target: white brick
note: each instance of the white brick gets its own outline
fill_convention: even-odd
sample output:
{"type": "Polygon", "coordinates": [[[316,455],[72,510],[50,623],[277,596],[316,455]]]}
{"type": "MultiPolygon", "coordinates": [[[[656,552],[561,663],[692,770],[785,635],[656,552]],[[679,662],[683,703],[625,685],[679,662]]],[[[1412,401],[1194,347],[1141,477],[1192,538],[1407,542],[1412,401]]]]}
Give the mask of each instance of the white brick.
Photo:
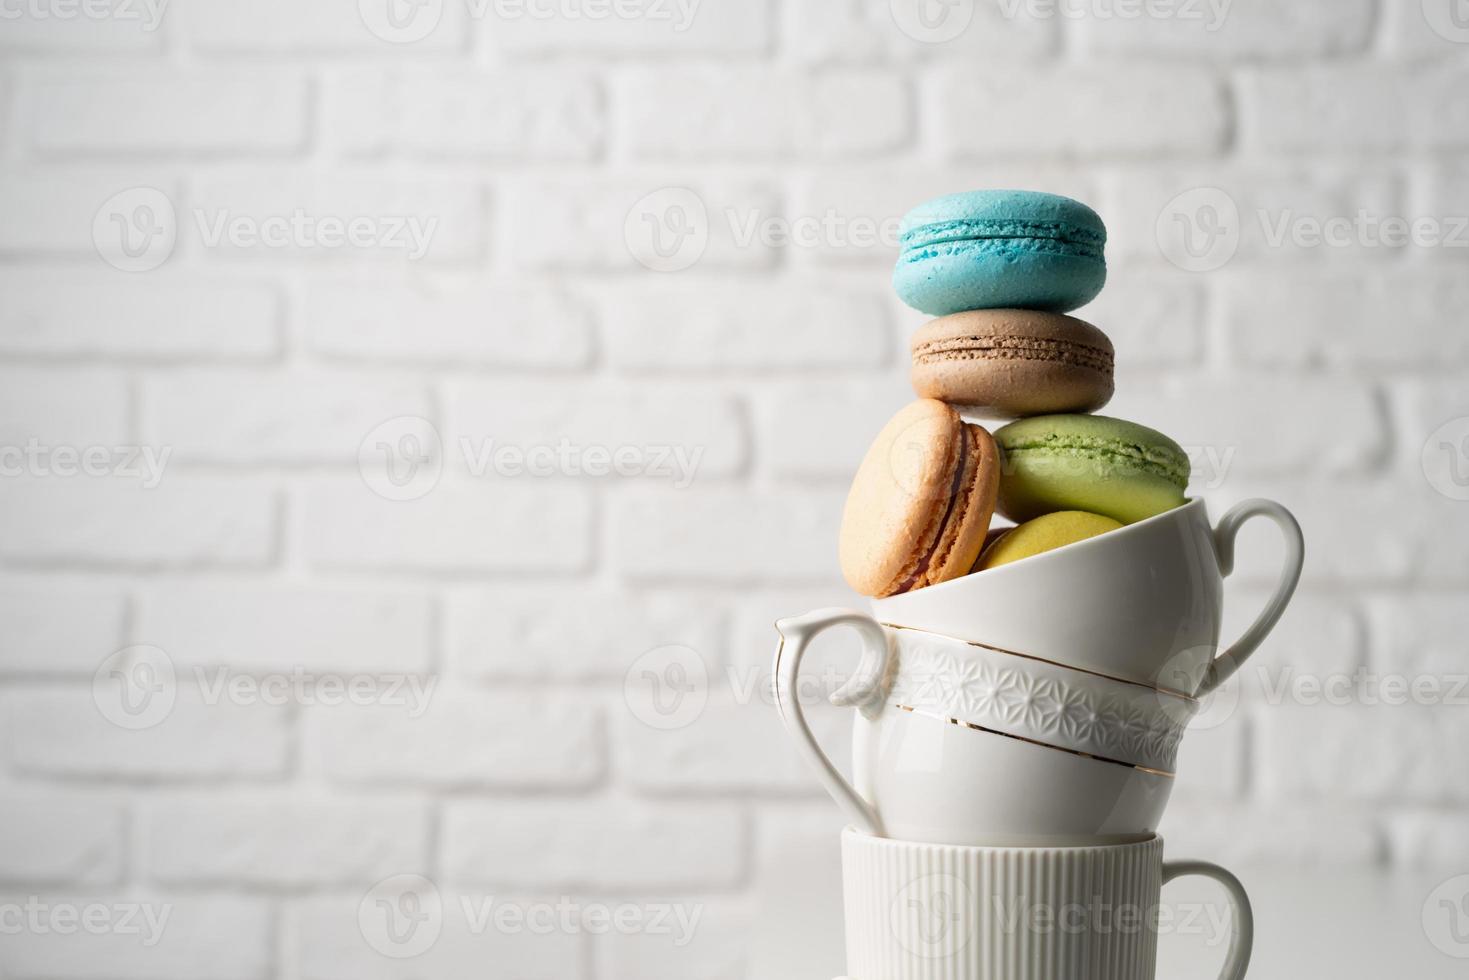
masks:
{"type": "Polygon", "coordinates": [[[1122,370],[1184,367],[1197,364],[1202,356],[1207,319],[1205,290],[1197,278],[1180,270],[1143,270],[1133,264],[1109,267],[1106,287],[1095,301],[1073,314],[1103,329],[1113,342],[1117,362],[1122,370]]]}
{"type": "Polygon", "coordinates": [[[482,253],[487,213],[482,188],[470,179],[423,177],[411,180],[353,174],[309,175],[296,171],[276,173],[253,170],[241,176],[199,177],[191,193],[188,211],[180,213],[179,245],[212,258],[280,262],[309,260],[413,262],[443,262],[473,259],[482,253]],[[370,244],[356,245],[345,236],[355,223],[361,230],[352,233],[370,244]],[[245,238],[236,229],[245,228],[245,238]]]}
{"type": "MultiPolygon", "coordinates": [[[[866,603],[842,582],[825,589],[775,589],[757,592],[743,591],[732,623],[729,656],[731,687],[752,691],[754,683],[768,687],[773,683],[772,665],[779,638],[773,624],[778,619],[821,608],[840,607],[862,607],[866,603]]],[[[801,692],[815,692],[809,704],[819,704],[821,697],[838,689],[861,660],[862,652],[859,638],[852,631],[831,630],[817,636],[804,654],[801,679],[801,692]]]]}
{"type": "MultiPolygon", "coordinates": [[[[1025,4],[1015,5],[1016,15],[1008,16],[1007,5],[991,1],[948,7],[949,15],[968,15],[972,17],[957,36],[935,45],[910,36],[896,25],[893,0],[843,0],[829,3],[798,3],[784,5],[785,27],[781,41],[803,62],[864,64],[883,59],[915,59],[938,58],[1005,60],[1038,59],[1055,52],[1060,38],[1060,23],[1057,19],[1029,16],[1025,4]]],[[[913,0],[903,0],[903,6],[916,13],[920,7],[913,0]]]]}
{"type": "Polygon", "coordinates": [[[349,359],[563,369],[586,367],[592,355],[592,322],[583,305],[555,287],[485,284],[479,276],[448,280],[419,277],[410,283],[388,285],[363,281],[312,283],[307,292],[302,320],[311,349],[322,356],[349,359]]]}
{"type": "Polygon", "coordinates": [[[325,567],[423,569],[447,572],[530,571],[578,571],[587,567],[591,558],[592,519],[591,500],[582,488],[486,479],[467,485],[442,484],[420,499],[394,502],[377,496],[360,480],[315,483],[306,491],[304,549],[311,563],[325,567]]]}
{"type": "Polygon", "coordinates": [[[134,70],[127,73],[47,73],[30,77],[28,90],[32,145],[45,152],[213,151],[286,152],[304,147],[307,129],[307,84],[305,76],[297,72],[259,71],[196,71],[184,73],[134,70]]]}
{"type": "Polygon", "coordinates": [[[1169,807],[1160,827],[1169,855],[1208,855],[1208,859],[1235,868],[1255,866],[1332,868],[1375,865],[1381,857],[1382,843],[1371,817],[1338,805],[1304,806],[1272,802],[1268,807],[1222,804],[1217,801],[1183,801],[1169,807]]]}
{"type": "Polygon", "coordinates": [[[269,286],[242,282],[184,279],[157,272],[142,278],[116,273],[101,275],[29,269],[0,271],[0,350],[11,354],[65,357],[197,357],[262,358],[278,352],[279,297],[269,286]]]}
{"type": "Polygon", "coordinates": [[[1267,70],[1246,75],[1241,88],[1246,139],[1266,152],[1344,149],[1393,152],[1409,144],[1436,146],[1463,146],[1466,141],[1462,134],[1469,117],[1460,97],[1466,77],[1462,71],[1412,70],[1381,66],[1321,67],[1304,71],[1298,68],[1267,70]],[[1373,126],[1360,125],[1363,117],[1375,120],[1373,126]]]}
{"type": "Polygon", "coordinates": [[[229,980],[256,980],[269,975],[272,961],[272,908],[265,899],[194,893],[128,893],[79,893],[7,894],[0,897],[0,905],[24,907],[32,899],[52,910],[64,905],[80,911],[91,905],[107,906],[111,923],[133,927],[130,933],[119,928],[96,932],[80,928],[70,932],[48,926],[44,931],[24,930],[0,935],[0,959],[6,964],[7,976],[19,978],[47,977],[57,980],[196,980],[201,976],[229,980]]]}
{"type": "MultiPolygon", "coordinates": [[[[1112,259],[1140,257],[1153,261],[1165,255],[1159,235],[1161,222],[1164,230],[1172,229],[1177,216],[1194,220],[1195,242],[1213,228],[1239,233],[1238,246],[1229,266],[1230,272],[1244,263],[1309,262],[1339,262],[1355,271],[1365,261],[1383,262],[1402,254],[1402,249],[1360,243],[1349,224],[1346,228],[1348,245],[1325,245],[1323,223],[1353,223],[1363,211],[1373,222],[1404,214],[1403,183],[1397,176],[1363,167],[1339,168],[1320,166],[1306,170],[1224,170],[1217,168],[1170,172],[1130,171],[1117,175],[1110,200],[1101,211],[1109,230],[1108,254],[1112,259]],[[1202,202],[1184,198],[1182,206],[1173,203],[1183,195],[1203,188],[1221,190],[1239,211],[1239,225],[1233,225],[1226,214],[1221,225],[1202,226],[1203,211],[1193,216],[1177,209],[1202,202]]],[[[1228,206],[1224,198],[1218,198],[1218,207],[1228,206]]]]}
{"type": "Polygon", "coordinates": [[[490,679],[622,680],[639,656],[664,644],[687,646],[713,662],[722,648],[721,627],[723,619],[719,603],[702,595],[550,589],[536,591],[503,589],[464,591],[451,597],[448,610],[449,651],[457,672],[490,679]]]}
{"type": "Polygon", "coordinates": [[[1293,376],[1253,374],[1224,377],[1171,375],[1153,384],[1121,376],[1106,413],[1164,430],[1189,452],[1195,464],[1191,487],[1194,494],[1219,486],[1233,473],[1329,472],[1362,472],[1385,457],[1390,435],[1375,392],[1358,382],[1308,379],[1293,376]],[[1279,425],[1281,418],[1291,419],[1291,425],[1279,425]]]}
{"type": "MultiPolygon", "coordinates": [[[[1423,0],[1383,0],[1381,17],[1387,50],[1396,55],[1412,57],[1424,56],[1451,59],[1462,54],[1464,49],[1462,41],[1438,32],[1425,13],[1429,8],[1423,0]]],[[[1452,8],[1446,0],[1440,7],[1440,23],[1453,24],[1449,17],[1452,8]]]]}
{"type": "Polygon", "coordinates": [[[775,262],[778,249],[759,233],[780,217],[775,191],[762,184],[690,179],[690,174],[649,175],[645,180],[550,181],[536,178],[505,182],[496,197],[499,243],[494,252],[514,268],[555,270],[632,271],[647,279],[647,271],[636,259],[631,245],[642,242],[638,220],[651,217],[659,222],[657,243],[669,250],[670,262],[684,263],[681,243],[698,242],[700,233],[708,233],[704,249],[693,258],[696,245],[685,245],[693,264],[677,271],[680,276],[706,270],[766,268],[775,262]],[[696,200],[687,198],[683,191],[691,191],[696,200]],[[671,229],[673,221],[688,222],[671,229]]]}
{"type": "MultiPolygon", "coordinates": [[[[1384,596],[1375,598],[1369,605],[1372,643],[1371,661],[1374,672],[1418,677],[1451,685],[1458,678],[1469,677],[1464,664],[1462,624],[1463,596],[1451,593],[1442,595],[1384,596]]],[[[1460,700],[1469,700],[1469,684],[1465,684],[1460,700]]]]}
{"type": "Polygon", "coordinates": [[[1428,217],[1442,222],[1442,233],[1446,247],[1414,249],[1435,252],[1435,257],[1456,269],[1460,267],[1469,235],[1461,224],[1469,212],[1469,164],[1456,160],[1432,168],[1426,173],[1423,188],[1413,210],[1406,212],[1409,218],[1428,217]]]}
{"type": "Polygon", "coordinates": [[[603,140],[604,120],[600,92],[592,78],[562,70],[503,71],[468,73],[414,69],[390,72],[355,70],[334,74],[327,83],[324,127],[329,146],[351,155],[398,153],[430,157],[450,156],[517,160],[587,160],[599,151],[603,140]]]}
{"type": "MultiPolygon", "coordinates": [[[[638,788],[651,793],[712,792],[742,794],[753,792],[818,794],[822,792],[808,764],[796,754],[777,714],[768,670],[734,670],[723,675],[712,671],[709,698],[696,717],[684,726],[670,730],[650,726],[642,719],[652,717],[656,702],[643,699],[665,699],[664,682],[632,688],[626,709],[618,713],[619,736],[626,747],[621,756],[636,761],[622,776],[638,788]]],[[[804,712],[821,745],[832,759],[850,758],[852,720],[850,709],[837,709],[824,701],[836,688],[823,676],[801,687],[804,712]]]]}
{"type": "Polygon", "coordinates": [[[417,783],[447,786],[572,788],[589,785],[604,772],[604,721],[599,711],[585,704],[519,693],[489,695],[436,689],[421,715],[396,705],[315,706],[305,713],[304,734],[308,772],[347,783],[417,783]]]}
{"type": "MultiPolygon", "coordinates": [[[[488,966],[496,976],[514,977],[518,980],[571,980],[587,976],[585,935],[556,929],[545,934],[525,928],[512,932],[495,928],[493,917],[487,922],[471,921],[465,906],[478,916],[488,901],[497,909],[510,905],[526,905],[519,896],[491,895],[435,882],[443,909],[439,934],[424,952],[411,957],[389,958],[365,941],[362,921],[379,930],[381,920],[358,919],[367,888],[349,894],[314,896],[289,902],[283,915],[283,943],[287,975],[307,980],[485,980],[488,966]]],[[[381,932],[371,933],[384,948],[393,949],[381,932]]],[[[408,943],[417,938],[417,933],[400,933],[408,943]]],[[[558,899],[531,899],[555,905],[558,899]]],[[[401,873],[417,875],[416,869],[402,869],[401,873]]],[[[376,907],[367,914],[387,914],[376,907]]]]}
{"type": "Polygon", "coordinates": [[[392,376],[306,372],[277,373],[200,370],[156,375],[145,385],[143,401],[144,430],[152,442],[172,448],[180,462],[265,462],[295,464],[354,464],[364,439],[384,422],[404,416],[423,418],[431,414],[427,390],[421,383],[392,376]]]}
{"type": "MultiPolygon", "coordinates": [[[[15,369],[0,370],[0,447],[13,447],[23,451],[32,439],[43,449],[66,447],[82,450],[92,447],[117,447],[128,441],[129,392],[125,377],[119,373],[99,370],[15,369]]],[[[18,456],[4,460],[10,475],[16,475],[12,468],[28,469],[30,464],[18,456]]],[[[50,466],[46,460],[38,458],[37,465],[50,466]]]]}
{"type": "Polygon", "coordinates": [[[630,70],[617,77],[614,90],[617,136],[636,158],[658,160],[778,159],[793,156],[836,156],[844,159],[898,150],[910,141],[912,99],[902,76],[894,72],[854,71],[817,75],[773,71],[762,67],[743,69],[630,70]]]}
{"type": "Polygon", "coordinates": [[[1209,713],[1210,707],[1206,705],[1190,728],[1180,747],[1176,764],[1175,786],[1170,801],[1210,800],[1223,801],[1240,799],[1245,787],[1246,748],[1249,728],[1248,719],[1237,713],[1218,720],[1209,713]]]}
{"type": "Polygon", "coordinates": [[[169,11],[177,20],[177,29],[189,47],[234,55],[249,55],[291,52],[337,55],[379,55],[400,57],[461,51],[467,39],[464,4],[444,3],[413,12],[413,21],[404,25],[405,35],[426,32],[422,38],[408,43],[392,43],[370,32],[357,4],[303,4],[294,0],[257,0],[247,8],[227,0],[173,0],[169,11]],[[432,28],[417,18],[438,16],[432,28]]]}
{"type": "Polygon", "coordinates": [[[59,173],[49,169],[45,174],[12,175],[0,183],[0,212],[7,216],[0,224],[0,253],[47,254],[84,257],[94,262],[96,269],[103,269],[93,238],[94,219],[104,204],[116,194],[140,187],[152,187],[177,200],[170,182],[155,175],[147,176],[139,174],[104,177],[89,173],[59,173]]]}
{"type": "Polygon", "coordinates": [[[744,869],[746,826],[737,808],[723,804],[664,802],[656,806],[612,800],[452,802],[445,807],[444,860],[465,880],[501,886],[601,890],[680,889],[737,885],[744,869]]]}
{"type": "Polygon", "coordinates": [[[100,589],[79,589],[33,585],[0,589],[0,620],[7,624],[0,646],[0,674],[36,674],[93,673],[103,656],[122,646],[125,609],[122,593],[100,589]]]}
{"type": "Polygon", "coordinates": [[[8,787],[0,804],[0,877],[8,881],[43,882],[116,882],[121,874],[123,862],[125,808],[119,799],[94,793],[41,791],[8,787]]]}
{"type": "Polygon", "coordinates": [[[851,480],[875,436],[899,408],[913,397],[904,372],[902,376],[878,378],[864,382],[807,382],[785,385],[773,390],[759,406],[760,431],[759,458],[777,477],[828,479],[844,483],[851,480]]]}
{"type": "Polygon", "coordinates": [[[1226,278],[1223,306],[1227,333],[1235,356],[1246,363],[1281,368],[1300,368],[1320,365],[1389,368],[1437,368],[1469,364],[1469,339],[1442,311],[1469,306],[1469,283],[1453,271],[1394,270],[1391,274],[1336,274],[1309,276],[1242,270],[1226,278]]]}
{"type": "Polygon", "coordinates": [[[22,771],[59,775],[115,778],[219,780],[234,777],[281,776],[286,770],[290,739],[286,711],[266,704],[237,704],[225,699],[211,705],[196,686],[181,679],[175,686],[177,697],[171,711],[155,726],[131,731],[113,724],[103,715],[89,688],[10,695],[8,702],[11,727],[10,741],[15,765],[22,771]]]}
{"type": "MultiPolygon", "coordinates": [[[[1265,705],[1265,710],[1274,710],[1275,705],[1292,700],[1320,683],[1338,683],[1331,679],[1351,675],[1366,663],[1362,620],[1349,602],[1298,592],[1270,635],[1236,675],[1241,704],[1255,703],[1265,705]]],[[[1226,647],[1235,642],[1264,607],[1271,593],[1256,587],[1237,586],[1232,578],[1226,584],[1221,644],[1226,647]]]]}
{"type": "Polygon", "coordinates": [[[140,3],[133,0],[106,0],[106,2],[72,6],[61,4],[23,4],[7,8],[6,28],[0,35],[0,51],[78,54],[113,52],[134,54],[159,52],[162,44],[162,27],[169,5],[162,2],[140,3]],[[99,11],[103,16],[84,14],[84,10],[99,11]]]}
{"type": "Polygon", "coordinates": [[[771,582],[834,581],[837,575],[836,544],[844,491],[762,493],[702,490],[695,492],[633,492],[616,500],[611,515],[613,564],[623,572],[636,577],[734,583],[761,580],[771,582]]]}
{"type": "Polygon", "coordinates": [[[1083,68],[1060,70],[1042,76],[958,68],[937,73],[925,98],[932,100],[947,152],[958,158],[990,158],[1021,155],[1053,157],[1058,154],[1136,156],[1215,152],[1223,147],[1231,120],[1223,88],[1214,74],[1194,69],[1173,69],[1162,79],[1153,69],[1112,66],[1103,69],[1083,68]]]}
{"type": "Polygon", "coordinates": [[[685,282],[682,277],[676,282],[598,289],[595,295],[609,361],[619,368],[644,371],[733,370],[874,367],[889,362],[894,345],[884,295],[865,280],[860,285],[829,279],[771,281],[762,279],[685,282]]]}
{"type": "Polygon", "coordinates": [[[293,790],[264,796],[239,794],[153,798],[144,805],[141,819],[145,874],[152,880],[177,884],[246,884],[290,887],[339,883],[365,884],[412,867],[424,867],[429,828],[428,812],[422,804],[408,800],[323,797],[293,790]]]}
{"type": "MultiPolygon", "coordinates": [[[[730,899],[711,901],[689,899],[680,901],[673,922],[682,914],[690,922],[697,913],[697,926],[687,933],[680,927],[661,935],[648,930],[610,932],[602,941],[602,952],[608,977],[636,977],[640,980],[729,980],[733,978],[762,975],[751,965],[758,955],[756,922],[760,920],[749,903],[730,899]]],[[[777,956],[783,965],[799,952],[783,950],[777,956]]]]}
{"type": "Polygon", "coordinates": [[[579,53],[609,55],[685,56],[707,54],[744,55],[764,53],[770,46],[772,30],[768,6],[734,0],[703,0],[699,3],[657,3],[647,0],[622,6],[633,11],[635,16],[610,15],[607,7],[599,14],[583,14],[580,8],[564,6],[555,9],[570,12],[546,17],[543,8],[511,1],[490,5],[488,13],[477,24],[480,45],[500,55],[523,56],[579,53]]]}
{"type": "Polygon", "coordinates": [[[1441,705],[1365,703],[1369,700],[1396,696],[1376,684],[1364,683],[1354,696],[1361,702],[1348,705],[1282,705],[1260,713],[1258,757],[1262,762],[1262,787],[1271,799],[1300,799],[1324,801],[1462,803],[1469,799],[1469,761],[1443,747],[1462,744],[1469,735],[1469,721],[1461,710],[1447,710],[1441,705]]]}
{"type": "MultiPolygon", "coordinates": [[[[679,489],[730,475],[742,467],[746,454],[747,432],[739,402],[707,387],[582,383],[551,397],[544,382],[475,382],[450,386],[447,413],[454,422],[447,437],[454,448],[448,454],[457,465],[472,469],[495,458],[502,451],[518,450],[535,466],[537,453],[547,455],[569,447],[565,464],[556,456],[554,476],[617,482],[628,478],[610,467],[623,464],[634,476],[679,489]]],[[[539,474],[533,471],[523,475],[524,482],[534,482],[539,474]]],[[[500,475],[512,480],[522,473],[506,471],[500,475]]]]}
{"type": "Polygon", "coordinates": [[[243,674],[266,671],[422,673],[432,668],[432,605],[425,596],[394,592],[317,588],[232,585],[226,588],[193,584],[152,587],[139,599],[133,633],[137,641],[159,647],[179,666],[224,666],[243,674]]]}
{"type": "Polygon", "coordinates": [[[48,562],[72,561],[109,566],[261,566],[274,555],[275,502],[269,490],[236,480],[178,476],[166,471],[161,483],[150,490],[141,480],[118,477],[106,480],[29,479],[0,484],[0,553],[13,559],[48,562]]]}
{"type": "Polygon", "coordinates": [[[1411,811],[1392,815],[1387,820],[1388,844],[1394,866],[1435,871],[1469,866],[1469,845],[1464,834],[1464,817],[1462,812],[1411,811]]]}
{"type": "Polygon", "coordinates": [[[1111,18],[1085,17],[1076,23],[1076,33],[1085,51],[1111,55],[1157,54],[1210,59],[1298,58],[1352,53],[1365,49],[1372,35],[1375,13],[1373,0],[1230,0],[1221,23],[1212,4],[1173,4],[1172,9],[1198,11],[1193,16],[1111,18]]]}
{"type": "MultiPolygon", "coordinates": [[[[786,211],[788,218],[814,222],[820,228],[832,227],[832,233],[821,232],[815,245],[795,245],[791,250],[795,259],[827,263],[866,262],[885,265],[890,270],[898,255],[898,230],[901,217],[917,204],[941,194],[984,187],[1008,187],[1015,181],[1013,168],[998,167],[933,168],[916,166],[865,170],[834,168],[804,174],[794,180],[796,190],[786,211]]],[[[1062,194],[1085,201],[1097,198],[1090,178],[1073,170],[1046,169],[1040,165],[1026,172],[1026,184],[1029,188],[1062,194]]],[[[886,275],[870,282],[887,285],[886,275]]],[[[973,127],[973,120],[966,120],[964,126],[973,127]]]]}

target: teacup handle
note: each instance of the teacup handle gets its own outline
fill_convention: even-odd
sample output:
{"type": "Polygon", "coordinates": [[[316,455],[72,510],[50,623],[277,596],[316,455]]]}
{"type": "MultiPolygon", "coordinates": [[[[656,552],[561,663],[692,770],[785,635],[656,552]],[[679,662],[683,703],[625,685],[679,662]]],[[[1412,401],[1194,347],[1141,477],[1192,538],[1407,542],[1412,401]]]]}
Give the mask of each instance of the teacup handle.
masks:
{"type": "Polygon", "coordinates": [[[1212,661],[1196,694],[1201,698],[1210,693],[1231,677],[1272,631],[1291,599],[1301,574],[1304,558],[1304,540],[1299,524],[1290,512],[1280,504],[1265,499],[1255,498],[1240,503],[1223,516],[1214,530],[1215,546],[1221,573],[1226,577],[1233,572],[1236,534],[1245,521],[1258,516],[1267,517],[1279,527],[1284,539],[1285,557],[1275,591],[1253,623],[1236,642],[1212,661]]]}
{"type": "Polygon", "coordinates": [[[1165,862],[1162,871],[1162,881],[1164,885],[1178,878],[1193,875],[1211,878],[1223,886],[1229,897],[1233,912],[1232,921],[1233,927],[1226,959],[1218,980],[1244,980],[1252,954],[1254,927],[1251,903],[1242,884],[1234,874],[1217,865],[1200,861],[1165,862]]]}
{"type": "Polygon", "coordinates": [[[783,723],[793,737],[802,756],[813,766],[820,781],[847,816],[872,836],[886,837],[879,814],[843,777],[817,742],[804,716],[799,700],[797,685],[801,661],[811,640],[822,631],[835,626],[853,626],[863,639],[864,655],[857,674],[830,697],[834,705],[856,707],[872,718],[880,708],[890,655],[889,638],[877,621],[860,612],[846,609],[820,609],[798,617],[779,620],[775,624],[781,638],[775,654],[773,673],[776,683],[776,702],[783,723]]]}

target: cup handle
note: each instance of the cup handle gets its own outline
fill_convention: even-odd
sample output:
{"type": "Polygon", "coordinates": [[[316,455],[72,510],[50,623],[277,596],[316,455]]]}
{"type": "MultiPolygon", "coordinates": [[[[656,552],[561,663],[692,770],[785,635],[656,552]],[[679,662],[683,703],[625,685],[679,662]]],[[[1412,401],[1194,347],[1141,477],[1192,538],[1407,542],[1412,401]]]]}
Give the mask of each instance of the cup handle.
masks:
{"type": "Polygon", "coordinates": [[[834,705],[856,707],[871,719],[880,711],[890,656],[889,637],[877,622],[863,613],[845,609],[820,609],[802,616],[779,620],[775,625],[782,638],[775,653],[773,673],[776,684],[776,702],[783,724],[793,737],[802,756],[813,766],[820,781],[847,816],[872,836],[886,836],[878,813],[843,777],[817,742],[804,716],[797,690],[800,663],[811,640],[822,631],[835,626],[853,626],[863,638],[864,656],[856,674],[830,698],[834,705]]]}
{"type": "Polygon", "coordinates": [[[1281,529],[1285,546],[1285,558],[1275,591],[1257,618],[1236,642],[1212,661],[1197,692],[1197,697],[1204,697],[1230,678],[1271,632],[1291,599],[1301,574],[1304,557],[1304,539],[1298,522],[1285,507],[1272,501],[1256,498],[1241,502],[1222,517],[1214,531],[1215,545],[1221,572],[1225,577],[1233,572],[1236,534],[1245,521],[1258,516],[1268,517],[1281,529]]]}
{"type": "Polygon", "coordinates": [[[1165,862],[1162,869],[1162,881],[1164,885],[1178,878],[1193,875],[1211,878],[1223,886],[1230,899],[1233,927],[1225,963],[1218,980],[1244,980],[1253,950],[1254,927],[1252,907],[1248,895],[1239,879],[1229,871],[1215,864],[1199,861],[1165,862]]]}

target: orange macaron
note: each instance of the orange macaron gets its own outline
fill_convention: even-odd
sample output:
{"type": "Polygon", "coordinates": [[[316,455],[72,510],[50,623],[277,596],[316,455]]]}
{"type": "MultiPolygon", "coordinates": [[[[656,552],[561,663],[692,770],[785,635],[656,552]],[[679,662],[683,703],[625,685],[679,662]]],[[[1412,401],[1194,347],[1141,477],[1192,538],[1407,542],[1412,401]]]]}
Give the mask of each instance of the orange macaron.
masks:
{"type": "Polygon", "coordinates": [[[983,427],[964,421],[953,407],[935,399],[921,399],[906,406],[893,417],[872,443],[854,479],[843,514],[839,551],[843,576],[854,589],[867,596],[887,596],[920,588],[968,574],[980,552],[996,505],[1000,473],[999,453],[993,438],[983,427]]]}

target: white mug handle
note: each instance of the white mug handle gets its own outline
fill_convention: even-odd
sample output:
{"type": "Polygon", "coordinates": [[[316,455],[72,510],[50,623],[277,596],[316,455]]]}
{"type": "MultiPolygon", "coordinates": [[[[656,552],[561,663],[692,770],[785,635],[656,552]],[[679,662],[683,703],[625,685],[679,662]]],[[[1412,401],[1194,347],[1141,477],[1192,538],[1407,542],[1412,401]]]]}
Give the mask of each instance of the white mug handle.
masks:
{"type": "Polygon", "coordinates": [[[813,766],[820,781],[845,814],[871,836],[886,837],[879,814],[842,776],[816,741],[801,708],[797,685],[801,660],[811,640],[825,629],[836,626],[853,626],[863,638],[864,656],[856,674],[830,698],[834,705],[856,707],[872,718],[880,709],[890,656],[889,637],[876,621],[861,612],[845,609],[819,609],[802,616],[778,620],[775,625],[781,637],[774,659],[777,707],[784,725],[794,738],[801,754],[813,766]]]}
{"type": "Polygon", "coordinates": [[[1180,877],[1195,875],[1211,878],[1222,885],[1229,897],[1233,912],[1232,919],[1233,927],[1225,963],[1218,980],[1244,980],[1252,954],[1254,927],[1251,903],[1242,884],[1235,875],[1220,866],[1200,861],[1165,862],[1162,871],[1162,881],[1164,885],[1180,877]]]}
{"type": "Polygon", "coordinates": [[[1243,523],[1253,517],[1262,516],[1271,519],[1281,530],[1285,547],[1285,557],[1275,591],[1253,623],[1236,642],[1212,661],[1196,694],[1200,699],[1209,694],[1232,676],[1274,628],[1292,597],[1301,574],[1304,558],[1304,539],[1298,522],[1285,507],[1272,501],[1256,498],[1239,503],[1223,516],[1214,530],[1215,547],[1221,572],[1226,577],[1233,572],[1236,534],[1243,523]]]}

